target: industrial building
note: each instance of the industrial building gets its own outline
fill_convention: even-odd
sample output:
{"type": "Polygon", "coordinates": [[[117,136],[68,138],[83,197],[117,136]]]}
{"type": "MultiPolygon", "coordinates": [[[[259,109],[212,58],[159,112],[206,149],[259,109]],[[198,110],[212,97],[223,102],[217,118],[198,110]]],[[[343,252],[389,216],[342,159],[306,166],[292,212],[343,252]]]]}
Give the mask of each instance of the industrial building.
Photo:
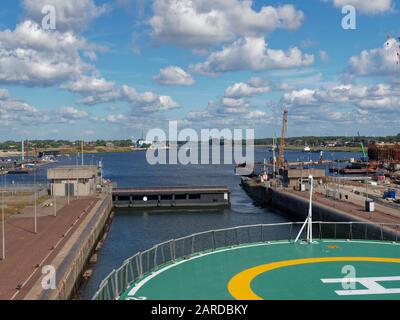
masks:
{"type": "Polygon", "coordinates": [[[50,182],[50,189],[53,196],[59,196],[63,197],[68,196],[88,196],[94,193],[96,190],[97,185],[101,184],[101,170],[96,166],[90,165],[92,166],[65,166],[48,169],[47,173],[47,177],[50,182]]]}
{"type": "Polygon", "coordinates": [[[325,178],[326,174],[324,169],[316,169],[312,168],[308,169],[307,168],[299,169],[285,169],[281,168],[279,173],[282,178],[282,183],[284,187],[297,188],[301,189],[301,185],[307,182],[310,175],[314,177],[315,181],[325,178]]]}

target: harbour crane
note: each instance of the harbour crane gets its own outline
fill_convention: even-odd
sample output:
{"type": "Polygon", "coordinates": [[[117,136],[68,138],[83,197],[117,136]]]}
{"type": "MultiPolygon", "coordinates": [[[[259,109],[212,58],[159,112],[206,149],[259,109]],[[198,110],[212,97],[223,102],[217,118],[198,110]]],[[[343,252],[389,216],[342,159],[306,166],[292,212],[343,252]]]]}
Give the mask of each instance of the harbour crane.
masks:
{"type": "Polygon", "coordinates": [[[361,160],[364,162],[368,162],[369,158],[368,159],[368,154],[362,140],[361,139],[359,131],[358,133],[358,137],[360,141],[360,146],[362,154],[361,160]]]}
{"type": "Polygon", "coordinates": [[[288,119],[288,110],[285,108],[283,112],[282,121],[281,133],[280,142],[279,157],[278,162],[278,166],[283,167],[284,165],[285,160],[284,159],[285,139],[287,131],[288,119]]]}

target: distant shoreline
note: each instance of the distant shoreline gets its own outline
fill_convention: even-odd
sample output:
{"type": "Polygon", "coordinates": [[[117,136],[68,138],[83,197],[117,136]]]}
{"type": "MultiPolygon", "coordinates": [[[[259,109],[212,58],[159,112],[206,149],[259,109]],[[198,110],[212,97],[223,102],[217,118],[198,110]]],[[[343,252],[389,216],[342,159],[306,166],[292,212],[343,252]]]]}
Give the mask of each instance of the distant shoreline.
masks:
{"type": "MultiPolygon", "coordinates": [[[[134,149],[130,147],[107,148],[105,147],[95,147],[94,149],[84,150],[84,154],[112,153],[143,152],[147,150],[143,148],[134,149]]],[[[322,152],[360,152],[360,148],[354,147],[311,147],[311,153],[322,152]]],[[[74,149],[64,149],[50,148],[48,149],[39,149],[38,152],[44,152],[59,151],[60,154],[75,154],[80,153],[80,150],[74,149]]],[[[4,151],[0,151],[0,158],[21,157],[22,153],[19,151],[9,151],[11,152],[4,151]]],[[[286,146],[284,150],[291,151],[303,151],[304,146],[286,146]]],[[[254,145],[254,148],[267,148],[269,149],[273,146],[269,145],[254,145]]],[[[30,151],[29,154],[25,154],[25,157],[31,157],[30,151]]]]}

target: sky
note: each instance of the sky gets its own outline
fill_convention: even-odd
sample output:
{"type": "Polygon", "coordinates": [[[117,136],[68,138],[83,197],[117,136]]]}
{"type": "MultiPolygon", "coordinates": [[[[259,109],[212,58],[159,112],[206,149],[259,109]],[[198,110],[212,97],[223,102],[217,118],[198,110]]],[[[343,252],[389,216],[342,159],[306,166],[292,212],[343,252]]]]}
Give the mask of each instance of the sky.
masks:
{"type": "Polygon", "coordinates": [[[302,0],[298,1],[234,0],[2,0],[0,6],[0,141],[11,139],[57,139],[86,140],[137,139],[153,128],[167,129],[169,121],[178,121],[178,129],[253,129],[257,138],[271,137],[275,131],[279,135],[282,110],[289,110],[288,136],[368,135],[375,136],[400,134],[400,81],[399,4],[394,0],[302,0]],[[341,22],[347,15],[342,13],[343,5],[351,5],[355,10],[355,29],[344,29],[341,22]]]}

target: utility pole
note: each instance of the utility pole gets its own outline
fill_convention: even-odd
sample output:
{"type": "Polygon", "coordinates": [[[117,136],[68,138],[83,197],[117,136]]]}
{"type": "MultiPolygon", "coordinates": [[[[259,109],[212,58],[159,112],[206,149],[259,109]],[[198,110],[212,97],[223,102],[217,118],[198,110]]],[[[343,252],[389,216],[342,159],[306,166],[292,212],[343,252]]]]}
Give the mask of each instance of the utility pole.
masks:
{"type": "Polygon", "coordinates": [[[81,144],[81,165],[84,166],[84,157],[83,153],[84,149],[84,143],[82,139],[81,144]]]}
{"type": "Polygon", "coordinates": [[[67,181],[67,202],[68,206],[70,202],[70,185],[69,180],[70,182],[69,178],[67,181]]]}
{"type": "Polygon", "coordinates": [[[36,179],[36,163],[34,166],[34,233],[37,234],[37,196],[36,179]]]}
{"type": "Polygon", "coordinates": [[[25,140],[22,140],[21,145],[21,149],[22,156],[21,158],[23,163],[25,159],[24,141],[25,140]]]}
{"type": "Polygon", "coordinates": [[[276,148],[275,143],[275,133],[274,131],[272,147],[273,155],[273,178],[275,178],[276,168],[276,159],[275,146],[276,148]]]}
{"type": "Polygon", "coordinates": [[[4,188],[2,194],[2,260],[5,260],[6,256],[5,251],[5,208],[4,193],[6,189],[6,182],[5,175],[3,176],[4,188]]]}
{"type": "Polygon", "coordinates": [[[53,189],[54,205],[54,217],[58,216],[57,215],[57,204],[56,195],[54,191],[54,186],[53,184],[53,189]]]}

